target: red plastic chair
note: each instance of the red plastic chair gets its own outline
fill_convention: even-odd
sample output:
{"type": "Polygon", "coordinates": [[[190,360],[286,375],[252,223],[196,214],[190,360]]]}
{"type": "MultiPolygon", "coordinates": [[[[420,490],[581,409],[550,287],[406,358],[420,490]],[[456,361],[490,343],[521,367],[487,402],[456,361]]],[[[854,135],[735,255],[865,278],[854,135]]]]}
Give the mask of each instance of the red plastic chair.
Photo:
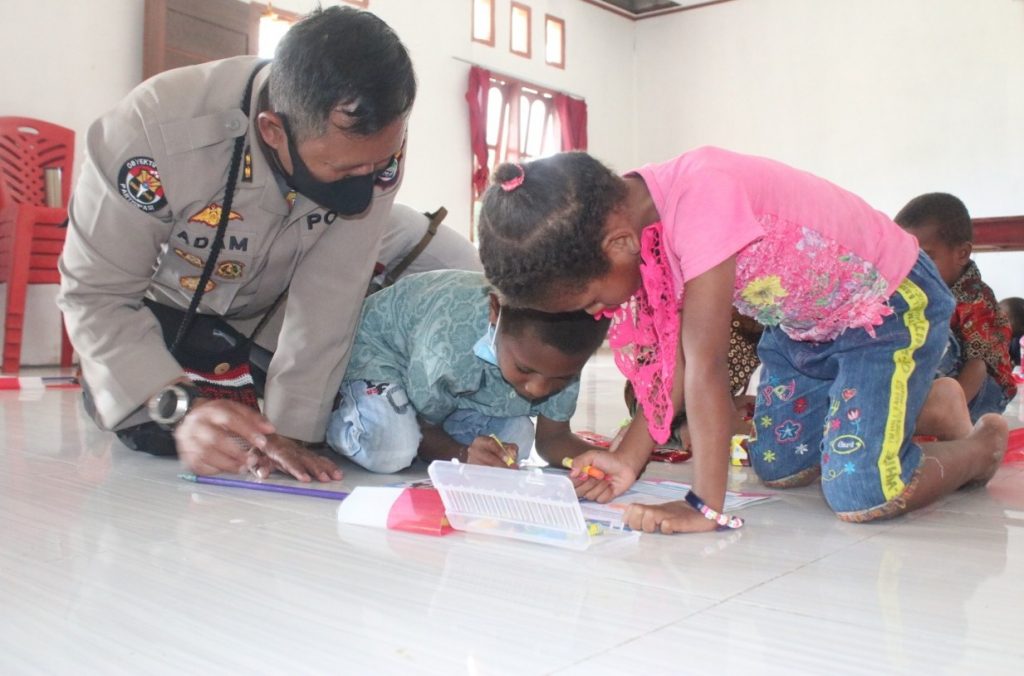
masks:
{"type": "MultiPolygon", "coordinates": [[[[60,278],[57,264],[64,244],[74,153],[74,132],[67,128],[34,119],[17,117],[0,117],[0,283],[7,283],[7,296],[2,363],[0,371],[12,373],[19,369],[27,290],[28,284],[60,284],[60,278]],[[62,177],[60,207],[45,207],[45,172],[46,168],[60,168],[62,177]]],[[[62,319],[61,367],[71,367],[73,351],[62,319]]]]}

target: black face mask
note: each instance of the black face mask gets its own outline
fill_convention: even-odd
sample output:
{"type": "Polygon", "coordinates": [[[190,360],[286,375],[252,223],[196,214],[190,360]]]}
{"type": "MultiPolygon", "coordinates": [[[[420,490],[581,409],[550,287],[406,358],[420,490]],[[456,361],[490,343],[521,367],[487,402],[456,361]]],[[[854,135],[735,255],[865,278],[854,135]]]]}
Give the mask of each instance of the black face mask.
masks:
{"type": "Polygon", "coordinates": [[[299,153],[293,138],[289,123],[283,114],[279,114],[284,129],[293,166],[292,174],[285,176],[287,183],[292,189],[314,201],[321,206],[342,216],[354,216],[364,213],[372,202],[374,185],[378,175],[388,171],[395,160],[384,170],[363,175],[353,176],[329,182],[319,181],[312,175],[299,153]]]}

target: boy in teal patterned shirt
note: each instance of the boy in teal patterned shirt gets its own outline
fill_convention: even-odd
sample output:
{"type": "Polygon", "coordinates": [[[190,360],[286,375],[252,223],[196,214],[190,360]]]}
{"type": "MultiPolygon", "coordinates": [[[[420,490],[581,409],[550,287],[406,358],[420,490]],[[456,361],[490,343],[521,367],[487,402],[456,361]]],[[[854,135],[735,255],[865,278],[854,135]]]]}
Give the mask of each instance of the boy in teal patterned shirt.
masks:
{"type": "Polygon", "coordinates": [[[503,467],[513,466],[528,457],[535,438],[539,455],[552,464],[595,448],[572,434],[569,424],[578,396],[580,370],[604,340],[609,320],[596,321],[583,311],[556,315],[501,306],[482,273],[447,270],[410,275],[367,299],[336,408],[328,425],[327,441],[334,450],[373,472],[391,473],[408,467],[417,456],[425,460],[456,458],[463,462],[503,467]],[[530,417],[537,417],[536,431],[530,417]]]}

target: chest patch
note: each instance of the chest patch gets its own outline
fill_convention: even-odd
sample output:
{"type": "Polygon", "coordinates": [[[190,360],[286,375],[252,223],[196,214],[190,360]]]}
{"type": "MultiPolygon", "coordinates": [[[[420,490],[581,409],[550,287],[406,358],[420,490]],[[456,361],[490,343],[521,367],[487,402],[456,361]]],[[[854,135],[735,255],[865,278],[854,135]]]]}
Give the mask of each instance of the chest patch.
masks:
{"type": "MultiPolygon", "coordinates": [[[[179,280],[180,285],[185,289],[191,291],[195,291],[198,287],[200,279],[200,276],[182,276],[179,280]]],[[[218,285],[212,280],[208,280],[206,285],[205,292],[210,292],[218,285]]]]}
{"type": "MultiPolygon", "coordinates": [[[[222,214],[222,205],[215,203],[211,203],[196,213],[189,217],[188,222],[202,223],[212,228],[216,228],[219,224],[222,214]]],[[[244,220],[241,214],[231,209],[228,216],[228,222],[235,220],[241,221],[244,220]]]]}
{"type": "Polygon", "coordinates": [[[156,211],[166,206],[167,202],[159,173],[153,159],[146,157],[136,157],[126,161],[119,171],[118,180],[119,191],[126,200],[141,210],[148,213],[156,211]]]}
{"type": "Polygon", "coordinates": [[[178,256],[192,265],[201,268],[204,266],[204,260],[194,254],[185,251],[181,249],[175,248],[174,251],[178,256]]]}
{"type": "Polygon", "coordinates": [[[217,262],[214,274],[219,277],[226,280],[236,280],[242,276],[245,264],[241,262],[232,260],[217,262]]]}

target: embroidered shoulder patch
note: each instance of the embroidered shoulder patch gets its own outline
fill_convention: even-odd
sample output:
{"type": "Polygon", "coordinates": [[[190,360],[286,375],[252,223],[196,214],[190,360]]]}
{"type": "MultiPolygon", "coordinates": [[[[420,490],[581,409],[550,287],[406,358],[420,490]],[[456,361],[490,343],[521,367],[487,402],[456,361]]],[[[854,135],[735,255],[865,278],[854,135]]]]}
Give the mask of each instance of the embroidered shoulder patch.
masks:
{"type": "Polygon", "coordinates": [[[147,213],[156,211],[166,206],[167,202],[159,173],[153,159],[146,157],[136,157],[126,161],[119,171],[118,182],[120,193],[128,202],[147,213]]]}

